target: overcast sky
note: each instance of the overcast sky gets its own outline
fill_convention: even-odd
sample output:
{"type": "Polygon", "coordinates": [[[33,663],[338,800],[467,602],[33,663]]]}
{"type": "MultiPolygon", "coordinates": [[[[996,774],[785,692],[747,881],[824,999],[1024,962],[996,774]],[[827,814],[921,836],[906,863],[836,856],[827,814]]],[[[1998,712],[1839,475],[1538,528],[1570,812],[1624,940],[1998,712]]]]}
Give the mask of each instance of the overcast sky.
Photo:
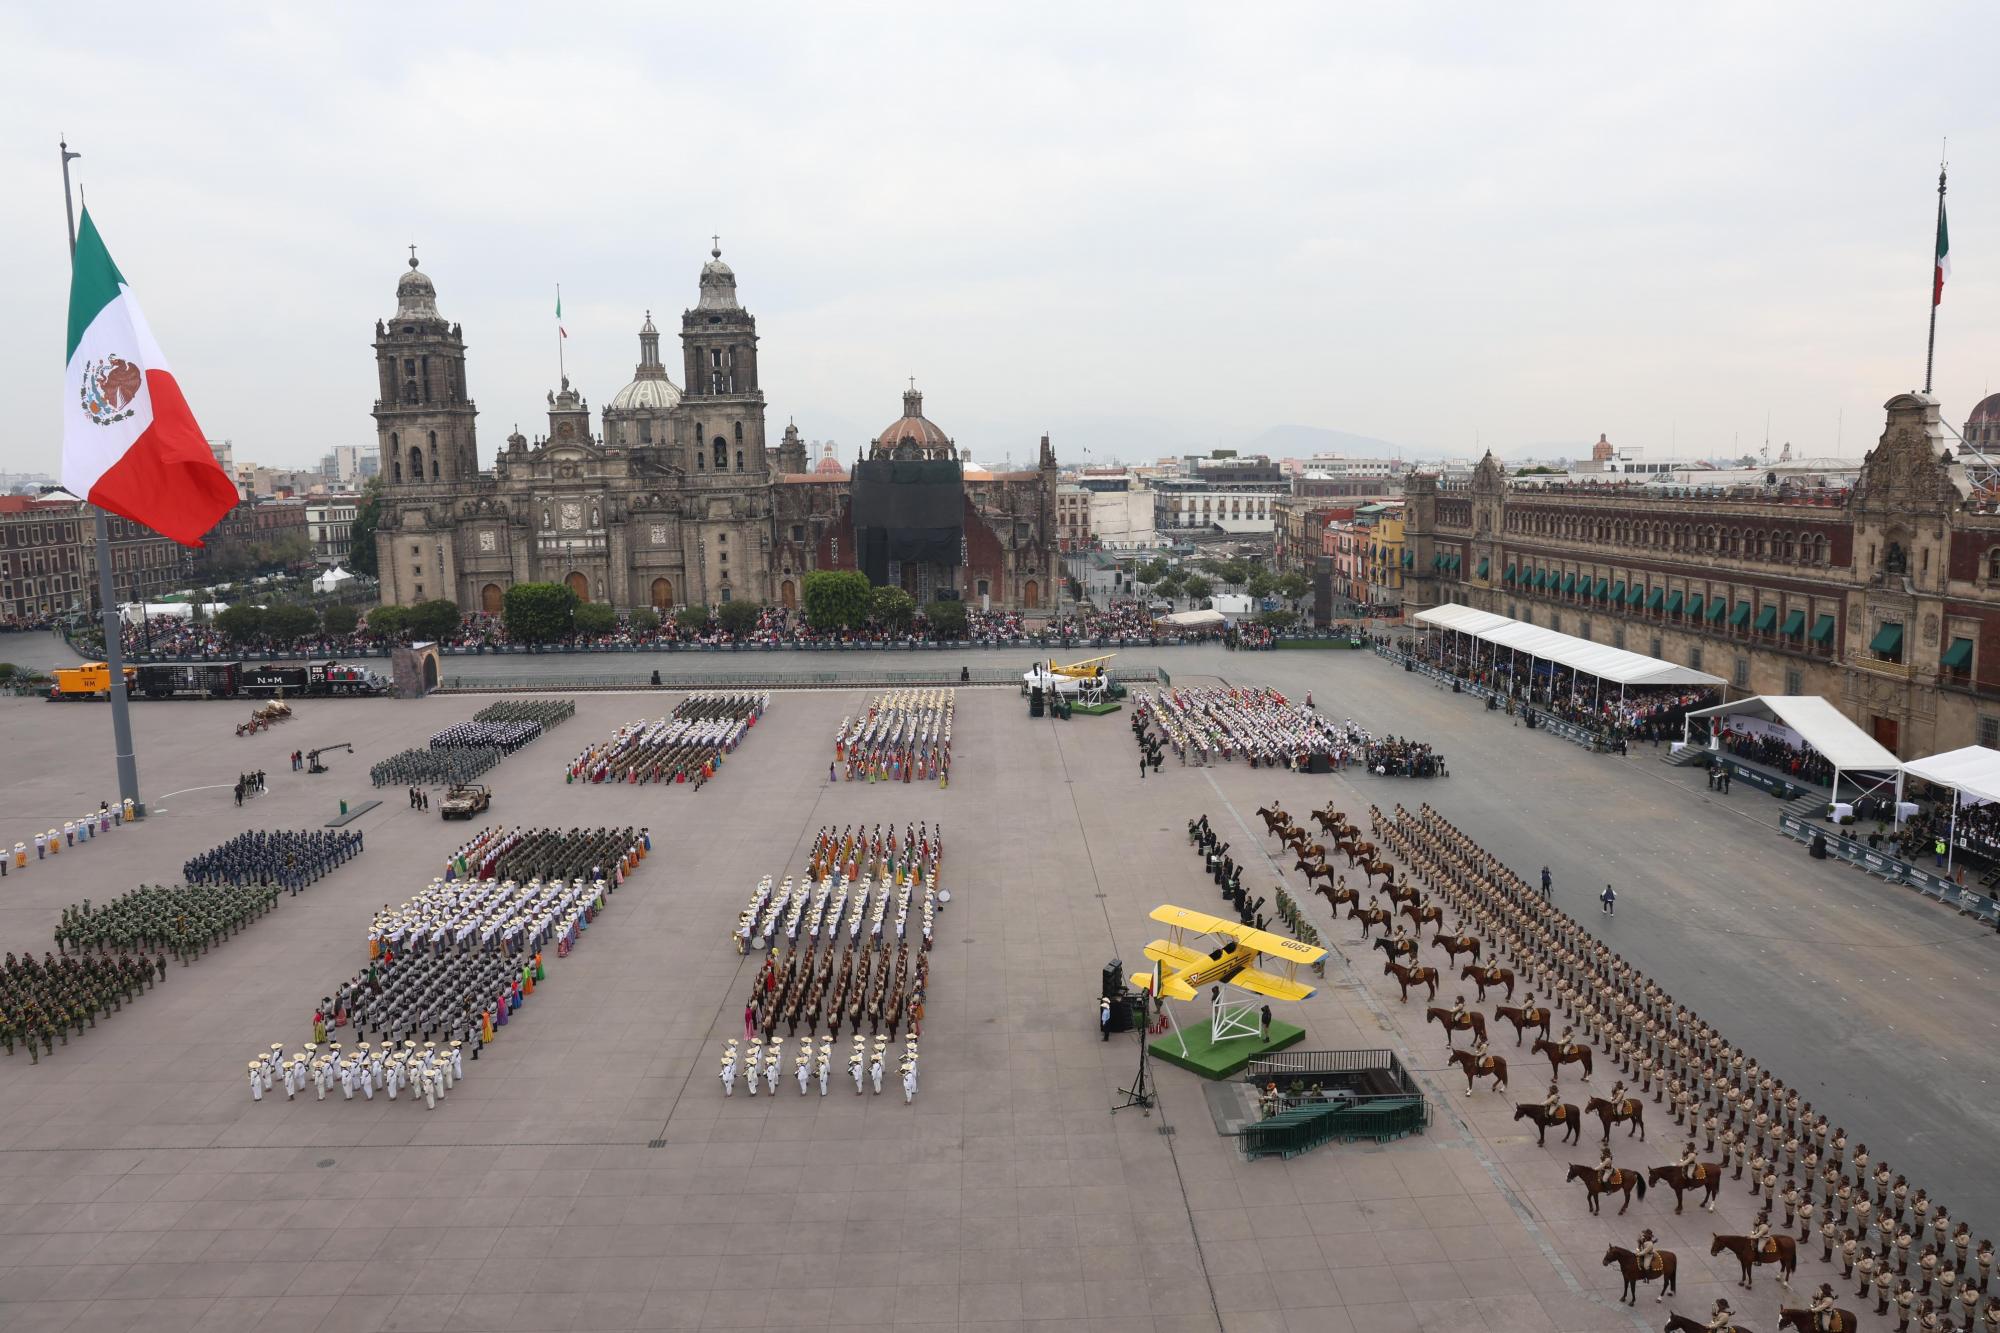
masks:
{"type": "Polygon", "coordinates": [[[934,419],[983,462],[1028,458],[1045,429],[1066,461],[1238,445],[1289,422],[1394,440],[1412,455],[1555,452],[1609,437],[1655,456],[1716,454],[1791,439],[1797,452],[1859,454],[1880,433],[1884,400],[1921,384],[1939,136],[1950,134],[1955,275],[1940,314],[1937,390],[1954,425],[2000,377],[2000,163],[1989,72],[2000,16],[1991,6],[1074,6],[707,5],[163,6],[7,6],[0,17],[0,253],[10,256],[0,375],[15,426],[0,437],[0,469],[57,471],[66,276],[56,136],[69,134],[92,211],[210,436],[233,438],[238,459],[303,466],[340,442],[374,449],[372,333],[414,241],[446,317],[463,323],[486,461],[515,423],[534,435],[555,377],[554,287],[562,283],[570,375],[595,408],[629,378],[644,312],[674,334],[714,231],[758,325],[773,440],[787,419],[852,451],[895,417],[912,374],[934,419]]]}

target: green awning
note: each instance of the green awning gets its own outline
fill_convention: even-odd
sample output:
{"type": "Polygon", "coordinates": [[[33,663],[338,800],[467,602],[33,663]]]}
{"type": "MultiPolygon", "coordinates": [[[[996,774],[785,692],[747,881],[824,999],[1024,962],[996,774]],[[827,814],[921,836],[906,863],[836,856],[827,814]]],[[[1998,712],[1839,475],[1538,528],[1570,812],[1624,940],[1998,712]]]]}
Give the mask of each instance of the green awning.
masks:
{"type": "Polygon", "coordinates": [[[1482,579],[1487,577],[1491,561],[1487,558],[1482,558],[1477,568],[1477,576],[1482,579]]]}
{"type": "Polygon", "coordinates": [[[1548,587],[1548,571],[1544,569],[1538,569],[1535,574],[1534,581],[1534,586],[1539,589],[1548,587]]]}
{"type": "Polygon", "coordinates": [[[1801,609],[1794,609],[1788,615],[1783,625],[1782,634],[1787,637],[1796,637],[1804,632],[1805,611],[1801,609]]]}
{"type": "Polygon", "coordinates": [[[1727,595],[1717,595],[1709,605],[1708,620],[1712,623],[1720,623],[1728,612],[1727,595]]]}
{"type": "Polygon", "coordinates": [[[1812,642],[1824,644],[1831,643],[1836,629],[1836,617],[1831,614],[1822,614],[1817,620],[1809,637],[1812,642]]]}
{"type": "Polygon", "coordinates": [[[1969,668],[1973,650],[1973,641],[1968,638],[1955,638],[1941,660],[1941,664],[1944,669],[1952,671],[1964,671],[1969,668]]]}
{"type": "Polygon", "coordinates": [[[1509,565],[1503,575],[1503,582],[1508,583],[1515,583],[1517,576],[1517,567],[1509,565]]]}
{"type": "Polygon", "coordinates": [[[1681,612],[1684,600],[1684,594],[1679,590],[1674,590],[1668,596],[1664,610],[1669,614],[1677,614],[1681,612]]]}
{"type": "Polygon", "coordinates": [[[1601,577],[1596,579],[1592,593],[1597,600],[1602,600],[1607,596],[1608,588],[1607,580],[1601,577]]]}
{"type": "Polygon", "coordinates": [[[1402,563],[1404,568],[1413,568],[1414,560],[1413,552],[1406,549],[1402,555],[1402,563]]]}
{"type": "Polygon", "coordinates": [[[1751,602],[1744,600],[1737,603],[1734,611],[1729,620],[1731,627],[1740,629],[1747,624],[1752,613],[1751,602]]]}
{"type": "Polygon", "coordinates": [[[1441,554],[1434,554],[1433,561],[1433,570],[1443,570],[1445,563],[1445,557],[1441,554]]]}
{"type": "Polygon", "coordinates": [[[1452,572],[1456,572],[1460,570],[1462,565],[1462,556],[1457,554],[1453,554],[1448,557],[1448,570],[1452,572]]]}
{"type": "Polygon", "coordinates": [[[1899,653],[1903,635],[1903,627],[1900,623],[1888,622],[1882,625],[1870,644],[1870,651],[1880,656],[1892,656],[1899,653]]]}
{"type": "Polygon", "coordinates": [[[1626,584],[1621,580],[1614,584],[1611,591],[1611,600],[1615,603],[1624,601],[1626,592],[1626,584]]]}
{"type": "Polygon", "coordinates": [[[1775,606],[1766,605],[1759,614],[1754,627],[1757,633],[1769,633],[1777,623],[1778,610],[1775,606]]]}
{"type": "Polygon", "coordinates": [[[1690,620],[1699,620],[1703,615],[1705,599],[1704,594],[1697,593],[1689,595],[1685,615],[1690,620]]]}
{"type": "Polygon", "coordinates": [[[1574,573],[1566,573],[1563,579],[1560,590],[1565,595],[1574,593],[1576,585],[1576,579],[1574,573]]]}
{"type": "Polygon", "coordinates": [[[1627,590],[1626,601],[1629,606],[1636,606],[1644,599],[1645,591],[1644,586],[1634,581],[1627,590]]]}
{"type": "Polygon", "coordinates": [[[1649,611],[1657,611],[1662,608],[1665,598],[1665,593],[1662,588],[1654,587],[1647,598],[1645,607],[1649,611]]]}

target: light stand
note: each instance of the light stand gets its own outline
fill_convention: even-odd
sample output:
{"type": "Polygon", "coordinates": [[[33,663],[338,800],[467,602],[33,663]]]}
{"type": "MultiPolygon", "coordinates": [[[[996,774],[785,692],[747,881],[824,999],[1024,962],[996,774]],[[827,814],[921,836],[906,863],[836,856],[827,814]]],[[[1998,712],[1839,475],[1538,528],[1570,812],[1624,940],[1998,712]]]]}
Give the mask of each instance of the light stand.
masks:
{"type": "Polygon", "coordinates": [[[1124,1094],[1124,1100],[1112,1108],[1113,1116],[1120,1110],[1138,1107],[1148,1119],[1155,1100],[1149,1077],[1149,1044],[1147,1040],[1150,1025],[1150,1021],[1135,1025],[1139,1043],[1139,1065],[1131,1086],[1119,1090],[1124,1094]]]}

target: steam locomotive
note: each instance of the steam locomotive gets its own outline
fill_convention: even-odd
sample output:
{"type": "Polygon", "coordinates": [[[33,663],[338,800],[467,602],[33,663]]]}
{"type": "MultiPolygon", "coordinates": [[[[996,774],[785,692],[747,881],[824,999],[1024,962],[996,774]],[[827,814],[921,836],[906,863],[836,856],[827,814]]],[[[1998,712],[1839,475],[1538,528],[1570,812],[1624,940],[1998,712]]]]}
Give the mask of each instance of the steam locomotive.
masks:
{"type": "MultiPolygon", "coordinates": [[[[124,668],[131,699],[201,698],[206,699],[359,696],[383,694],[387,686],[383,679],[370,671],[329,660],[295,664],[226,662],[148,663],[124,668]]],[[[99,662],[57,671],[48,695],[50,701],[107,699],[110,679],[106,664],[99,662]]]]}

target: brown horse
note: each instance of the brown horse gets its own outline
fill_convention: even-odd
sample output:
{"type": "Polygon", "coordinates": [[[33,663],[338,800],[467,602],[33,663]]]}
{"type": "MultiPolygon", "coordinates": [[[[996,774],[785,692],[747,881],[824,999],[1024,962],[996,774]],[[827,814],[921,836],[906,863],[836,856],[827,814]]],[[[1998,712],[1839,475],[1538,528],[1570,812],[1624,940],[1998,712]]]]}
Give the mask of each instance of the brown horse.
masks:
{"type": "Polygon", "coordinates": [[[1385,936],[1373,942],[1371,947],[1382,950],[1386,957],[1392,960],[1400,956],[1415,960],[1418,953],[1417,941],[1413,938],[1405,938],[1399,941],[1385,932],[1385,936]]]}
{"type": "MultiPolygon", "coordinates": [[[[1323,878],[1327,884],[1321,891],[1327,894],[1331,897],[1336,876],[1335,870],[1322,860],[1309,862],[1302,859],[1295,864],[1294,869],[1302,873],[1309,889],[1317,878],[1323,878]]],[[[1357,894],[1347,900],[1353,901],[1357,894]]],[[[1345,891],[1352,895],[1353,891],[1345,891]]]]}
{"type": "Polygon", "coordinates": [[[1618,1215],[1623,1215],[1628,1207],[1635,1187],[1640,1199],[1644,1199],[1646,1186],[1643,1178],[1637,1170],[1628,1168],[1613,1168],[1609,1182],[1602,1178],[1599,1169],[1595,1165],[1570,1164],[1566,1180],[1575,1181],[1580,1180],[1585,1184],[1589,1200],[1589,1210],[1593,1215],[1600,1212],[1599,1195],[1621,1193],[1625,1198],[1618,1215]]]}
{"type": "Polygon", "coordinates": [[[1367,882],[1371,888],[1374,878],[1380,875],[1388,883],[1393,882],[1395,872],[1392,864],[1378,859],[1369,859],[1360,866],[1367,882]]]}
{"type": "Polygon", "coordinates": [[[1306,830],[1295,828],[1283,835],[1282,842],[1302,860],[1325,860],[1326,850],[1323,844],[1313,842],[1311,836],[1306,830]]]}
{"type": "Polygon", "coordinates": [[[1638,1283],[1661,1280],[1661,1289],[1656,1295],[1656,1302],[1663,1302],[1665,1294],[1673,1294],[1677,1289],[1677,1258],[1673,1251],[1656,1250],[1654,1267],[1642,1268],[1639,1257],[1631,1250],[1617,1246],[1610,1246],[1603,1260],[1604,1267],[1615,1263],[1619,1267],[1624,1285],[1621,1300],[1628,1304],[1636,1305],[1636,1291],[1638,1283]]]}
{"type": "Polygon", "coordinates": [[[1426,1023],[1437,1022],[1446,1029],[1448,1049],[1453,1046],[1453,1032],[1460,1030],[1470,1030],[1477,1040],[1484,1040],[1486,1036],[1484,1015],[1477,1011],[1468,1011],[1463,1020],[1454,1020],[1452,1011],[1441,1007],[1429,1007],[1426,1012],[1426,1023]]]}
{"type": "Polygon", "coordinates": [[[1407,1002],[1409,989],[1412,985],[1427,986],[1429,993],[1428,998],[1435,1000],[1440,975],[1435,967],[1416,965],[1405,965],[1389,959],[1385,964],[1385,975],[1394,975],[1400,983],[1403,1002],[1407,1002]]]}
{"type": "Polygon", "coordinates": [[[1525,1030],[1539,1030],[1545,1038],[1549,1030],[1549,1009],[1539,1006],[1532,1009],[1522,1006],[1499,1005],[1495,1010],[1495,1018],[1507,1020],[1515,1026],[1517,1031],[1517,1047],[1522,1046],[1525,1030]]]}
{"type": "Polygon", "coordinates": [[[1447,936],[1441,926],[1437,935],[1431,942],[1433,946],[1443,948],[1455,965],[1459,953],[1467,953],[1476,963],[1481,955],[1481,943],[1476,937],[1462,933],[1455,936],[1447,936]]]}
{"type": "Polygon", "coordinates": [[[1509,1000],[1513,998],[1515,975],[1513,971],[1494,963],[1482,968],[1476,965],[1468,965],[1463,968],[1460,978],[1476,982],[1480,1001],[1485,1002],[1487,988],[1504,986],[1509,1000]]]}
{"type": "MultiPolygon", "coordinates": [[[[1799,1333],[1816,1333],[1813,1312],[1809,1309],[1781,1307],[1779,1328],[1793,1328],[1799,1333]]],[[[1859,1326],[1857,1317],[1852,1311],[1836,1308],[1832,1313],[1831,1333],[1857,1333],[1859,1326]]],[[[1739,1326],[1736,1333],[1748,1333],[1739,1326]]]]}
{"type": "Polygon", "coordinates": [[[1270,807],[1258,807],[1255,813],[1263,820],[1267,834],[1276,833],[1281,834],[1294,826],[1290,816],[1282,807],[1274,806],[1270,807]]]}
{"type": "Polygon", "coordinates": [[[1417,902],[1422,895],[1415,886],[1406,883],[1402,885],[1386,884],[1381,892],[1389,898],[1392,906],[1417,902]]]}
{"type": "Polygon", "coordinates": [[[1676,1193],[1676,1215],[1683,1211],[1683,1192],[1696,1192],[1700,1202],[1704,1196],[1707,1210],[1714,1213],[1723,1170],[1717,1163],[1698,1163],[1697,1168],[1702,1174],[1700,1180],[1688,1180],[1682,1167],[1675,1165],[1656,1167],[1649,1172],[1649,1184],[1656,1186],[1664,1184],[1676,1193]]]}
{"type": "Polygon", "coordinates": [[[1603,1141],[1608,1142],[1610,1128],[1613,1124],[1629,1120],[1628,1139],[1635,1134],[1644,1142],[1645,1128],[1643,1118],[1643,1102],[1636,1098],[1621,1098],[1615,1103],[1609,1099],[1592,1097],[1585,1108],[1586,1113],[1595,1113],[1600,1117],[1604,1128],[1603,1141]]]}
{"type": "Polygon", "coordinates": [[[1324,834],[1331,835],[1338,839],[1343,833],[1350,834],[1357,832],[1341,812],[1333,811],[1329,807],[1325,810],[1313,811],[1310,816],[1324,834]]]}
{"type": "MultiPolygon", "coordinates": [[[[1344,887],[1335,887],[1333,883],[1333,873],[1329,867],[1321,866],[1318,871],[1326,876],[1329,882],[1315,891],[1328,900],[1331,909],[1337,914],[1342,905],[1359,903],[1359,891],[1344,887]]],[[[1308,886],[1313,881],[1310,873],[1307,878],[1308,886]]]]}
{"type": "Polygon", "coordinates": [[[1449,1055],[1450,1063],[1460,1068],[1467,1078],[1467,1097],[1472,1095],[1475,1077],[1490,1076],[1495,1079],[1493,1089],[1496,1093],[1504,1091],[1507,1085],[1507,1063],[1502,1057],[1487,1055],[1482,1062],[1471,1051],[1452,1049],[1449,1055]]]}
{"type": "Polygon", "coordinates": [[[1398,914],[1410,918],[1413,930],[1420,930],[1427,925],[1442,925],[1442,910],[1434,904],[1411,902],[1402,907],[1398,914]]]}
{"type": "Polygon", "coordinates": [[[1563,1104],[1559,1109],[1560,1119],[1552,1121],[1543,1103],[1521,1103],[1516,1106],[1515,1121],[1526,1119],[1537,1126],[1538,1134],[1538,1146],[1545,1146],[1546,1129],[1553,1125],[1558,1125],[1564,1130],[1562,1142],[1580,1142],[1580,1116],[1574,1104],[1563,1104]]]}
{"type": "Polygon", "coordinates": [[[1338,849],[1347,855],[1352,866],[1375,857],[1378,849],[1372,842],[1364,840],[1353,840],[1353,841],[1337,843],[1338,849]]]}
{"type": "Polygon", "coordinates": [[[1377,907],[1362,907],[1358,901],[1349,905],[1348,919],[1361,921],[1362,939],[1367,939],[1371,927],[1382,926],[1386,933],[1391,923],[1390,913],[1385,909],[1377,907]]]}
{"type": "Polygon", "coordinates": [[[1795,1240],[1789,1236],[1774,1235],[1766,1238],[1761,1247],[1754,1247],[1749,1236],[1712,1234],[1711,1256],[1718,1255],[1726,1250],[1736,1257],[1741,1268],[1740,1285],[1747,1289],[1753,1287],[1753,1267],[1766,1264],[1778,1264],[1780,1283],[1789,1287],[1791,1277],[1796,1272],[1797,1252],[1795,1240]]]}
{"type": "Polygon", "coordinates": [[[1547,1055],[1552,1065],[1552,1078],[1559,1076],[1561,1065],[1574,1062],[1581,1063],[1584,1069],[1583,1078],[1586,1082],[1592,1072],[1593,1062],[1591,1049],[1583,1044],[1572,1043],[1573,1049],[1564,1050],[1560,1043],[1542,1037],[1532,1044],[1531,1051],[1547,1055]]]}

